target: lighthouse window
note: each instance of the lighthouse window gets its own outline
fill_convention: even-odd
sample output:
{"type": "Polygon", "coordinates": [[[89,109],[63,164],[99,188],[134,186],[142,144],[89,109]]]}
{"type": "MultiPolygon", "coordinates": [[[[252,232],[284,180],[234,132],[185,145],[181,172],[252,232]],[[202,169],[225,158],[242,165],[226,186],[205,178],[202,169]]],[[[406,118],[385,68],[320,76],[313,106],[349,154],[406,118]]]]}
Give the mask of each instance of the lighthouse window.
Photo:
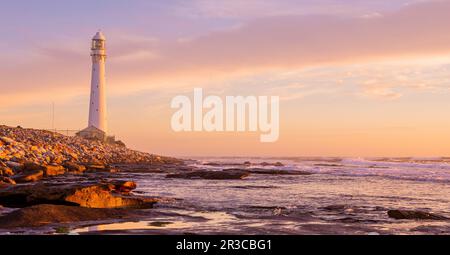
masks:
{"type": "Polygon", "coordinates": [[[104,42],[100,40],[94,40],[92,43],[92,48],[95,49],[100,49],[104,48],[104,42]]]}

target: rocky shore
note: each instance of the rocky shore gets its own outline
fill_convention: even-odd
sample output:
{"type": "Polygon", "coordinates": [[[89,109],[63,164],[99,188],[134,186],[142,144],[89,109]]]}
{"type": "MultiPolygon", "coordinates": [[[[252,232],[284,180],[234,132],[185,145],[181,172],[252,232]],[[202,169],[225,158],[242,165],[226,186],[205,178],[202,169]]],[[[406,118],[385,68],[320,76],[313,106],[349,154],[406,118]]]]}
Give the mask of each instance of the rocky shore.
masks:
{"type": "MultiPolygon", "coordinates": [[[[181,199],[176,198],[162,197],[176,189],[172,185],[170,191],[157,196],[142,195],[139,191],[136,181],[151,182],[156,188],[169,182],[189,191],[190,182],[196,187],[203,187],[204,183],[215,185],[230,185],[228,189],[216,192],[221,195],[234,190],[253,190],[243,195],[248,196],[248,203],[252,205],[255,190],[264,190],[275,193],[279,188],[280,183],[302,185],[320,178],[314,173],[300,168],[293,170],[287,168],[280,162],[206,162],[192,166],[188,161],[141,152],[129,149],[122,143],[108,144],[101,142],[66,136],[48,131],[0,126],[0,233],[26,233],[29,229],[44,228],[49,230],[41,233],[67,233],[66,229],[102,224],[149,220],[170,214],[164,205],[173,205],[181,199]],[[273,180],[268,184],[265,180],[273,180]]],[[[318,214],[323,214],[320,219],[330,220],[335,224],[344,224],[332,232],[319,225],[303,225],[304,230],[310,227],[311,233],[346,233],[348,223],[352,228],[351,233],[359,233],[364,226],[360,224],[373,222],[373,214],[382,213],[382,222],[427,221],[447,224],[450,220],[448,216],[409,208],[393,208],[377,207],[372,211],[345,204],[334,204],[320,207],[310,212],[301,206],[299,210],[275,205],[268,206],[251,205],[246,213],[258,212],[256,218],[252,218],[246,214],[240,215],[240,219],[276,221],[280,220],[300,223],[315,222],[318,214]],[[366,219],[359,215],[370,215],[366,219]],[[267,210],[271,215],[264,216],[267,210]]],[[[192,216],[191,221],[206,220],[200,217],[192,216]]],[[[325,167],[344,167],[333,163],[325,167]]],[[[315,164],[314,167],[324,167],[322,163],[315,164]]],[[[180,201],[188,206],[192,201],[180,201]]],[[[174,214],[169,216],[175,218],[182,216],[174,214]]],[[[449,229],[444,227],[442,231],[446,232],[449,229]]],[[[203,188],[197,192],[205,192],[203,188]]],[[[437,231],[435,226],[431,231],[437,231]]],[[[168,187],[161,187],[162,191],[168,187]]]]}
{"type": "Polygon", "coordinates": [[[48,131],[0,126],[0,216],[0,228],[31,227],[54,223],[128,218],[136,214],[136,210],[152,208],[161,198],[149,197],[136,195],[132,191],[138,186],[134,181],[120,179],[114,174],[121,171],[114,165],[143,165],[149,168],[155,168],[182,169],[184,162],[174,158],[165,157],[137,151],[126,148],[123,143],[107,144],[100,141],[92,141],[77,137],[71,137],[48,131]],[[12,212],[3,208],[15,208],[12,212]]]}
{"type": "Polygon", "coordinates": [[[8,126],[0,126],[0,160],[3,162],[10,162],[13,168],[18,165],[14,163],[22,163],[31,162],[39,164],[56,165],[60,165],[69,162],[88,164],[94,164],[101,163],[105,164],[120,163],[172,163],[179,160],[167,157],[163,157],[126,148],[122,142],[118,142],[115,144],[107,144],[100,141],[87,140],[79,137],[66,136],[58,133],[42,130],[7,127],[8,126]]]}

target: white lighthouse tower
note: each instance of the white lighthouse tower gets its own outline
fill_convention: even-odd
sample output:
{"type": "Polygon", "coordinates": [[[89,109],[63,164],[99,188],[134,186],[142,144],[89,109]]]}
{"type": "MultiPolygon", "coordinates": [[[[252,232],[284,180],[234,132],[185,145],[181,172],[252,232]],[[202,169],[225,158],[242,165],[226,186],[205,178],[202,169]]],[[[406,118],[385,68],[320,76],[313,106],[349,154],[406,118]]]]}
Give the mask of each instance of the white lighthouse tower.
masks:
{"type": "Polygon", "coordinates": [[[106,59],[105,38],[101,31],[98,31],[92,39],[91,53],[92,61],[91,91],[90,95],[88,127],[77,133],[77,135],[88,139],[106,140],[108,131],[107,127],[106,96],[105,88],[106,84],[105,79],[105,63],[106,59]]]}
{"type": "Polygon", "coordinates": [[[106,100],[105,87],[106,86],[105,77],[105,63],[106,59],[105,38],[101,31],[98,31],[92,40],[91,54],[92,60],[92,68],[91,89],[89,111],[89,118],[88,127],[93,126],[106,133],[107,133],[106,100]]]}

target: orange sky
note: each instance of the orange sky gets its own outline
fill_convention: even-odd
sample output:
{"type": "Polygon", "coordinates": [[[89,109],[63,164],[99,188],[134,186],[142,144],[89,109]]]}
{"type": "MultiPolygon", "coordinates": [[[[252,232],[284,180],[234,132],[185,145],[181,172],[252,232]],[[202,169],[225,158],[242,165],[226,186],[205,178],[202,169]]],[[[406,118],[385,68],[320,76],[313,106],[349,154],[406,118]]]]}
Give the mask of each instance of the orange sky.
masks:
{"type": "Polygon", "coordinates": [[[450,156],[450,120],[446,117],[450,104],[450,34],[448,30],[450,1],[410,1],[406,4],[395,1],[379,1],[379,6],[363,0],[358,4],[333,0],[313,2],[267,1],[267,6],[251,1],[244,6],[234,1],[212,7],[202,0],[181,4],[175,0],[170,9],[136,0],[126,9],[117,2],[101,10],[102,21],[93,20],[91,13],[85,13],[87,19],[76,25],[85,7],[74,5],[73,10],[78,16],[45,13],[44,7],[26,9],[27,18],[15,20],[11,15],[21,9],[20,3],[5,6],[3,16],[11,25],[1,33],[0,94],[2,124],[41,128],[51,128],[51,102],[56,104],[55,123],[58,129],[83,129],[87,121],[90,74],[89,40],[100,26],[107,37],[107,73],[109,125],[111,132],[133,148],[161,154],[179,156],[228,155],[255,156],[450,156]],[[170,99],[179,94],[191,96],[195,87],[202,87],[205,93],[222,97],[236,95],[257,95],[280,96],[280,140],[275,143],[263,144],[259,142],[259,133],[176,133],[171,130],[170,119],[174,110],[170,108],[170,99]]]}

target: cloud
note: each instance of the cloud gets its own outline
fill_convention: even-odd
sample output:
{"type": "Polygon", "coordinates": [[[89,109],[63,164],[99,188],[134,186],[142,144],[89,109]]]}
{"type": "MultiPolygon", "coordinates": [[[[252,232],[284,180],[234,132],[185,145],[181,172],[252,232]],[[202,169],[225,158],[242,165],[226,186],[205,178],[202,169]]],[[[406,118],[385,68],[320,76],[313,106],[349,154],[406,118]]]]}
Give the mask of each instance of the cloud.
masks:
{"type": "Polygon", "coordinates": [[[405,6],[411,4],[431,1],[429,0],[397,0],[383,1],[361,0],[286,0],[282,1],[276,0],[267,0],[263,1],[257,0],[248,0],[244,1],[238,0],[214,1],[204,0],[194,0],[180,3],[175,10],[178,14],[192,17],[207,18],[222,18],[226,19],[233,18],[245,19],[266,17],[273,16],[298,15],[340,15],[353,16],[370,15],[379,11],[394,10],[405,6]]]}
{"type": "Polygon", "coordinates": [[[326,63],[366,61],[382,58],[393,58],[411,55],[441,54],[450,52],[450,35],[447,31],[447,24],[450,24],[450,2],[439,2],[438,3],[414,5],[392,14],[387,14],[382,18],[371,19],[353,18],[341,18],[326,16],[281,16],[265,18],[252,21],[238,29],[209,34],[186,43],[168,46],[162,54],[167,56],[166,63],[154,63],[162,66],[166,65],[178,70],[199,69],[231,71],[246,68],[289,67],[308,66],[326,63]]]}
{"type": "Polygon", "coordinates": [[[372,97],[383,99],[392,100],[400,98],[403,95],[399,93],[394,91],[391,87],[392,86],[381,84],[374,84],[372,85],[367,87],[363,89],[362,95],[372,97]]]}
{"type": "MultiPolygon", "coordinates": [[[[392,60],[410,57],[426,57],[450,53],[450,34],[447,29],[450,22],[450,3],[441,1],[409,5],[398,11],[382,13],[381,17],[371,18],[304,15],[270,16],[250,20],[238,27],[214,32],[184,40],[161,40],[149,37],[131,36],[117,32],[108,36],[108,52],[110,57],[108,63],[108,84],[110,91],[117,93],[138,91],[142,89],[192,87],[212,80],[218,83],[242,76],[270,72],[278,73],[310,67],[325,65],[345,65],[383,60],[392,60]]],[[[0,101],[14,93],[18,99],[28,93],[27,98],[37,91],[66,91],[70,93],[89,87],[89,63],[88,42],[75,44],[39,47],[39,54],[31,59],[26,58],[27,51],[16,57],[26,62],[10,62],[1,64],[0,78],[3,94],[0,101]]],[[[374,91],[379,94],[393,97],[389,91],[374,91]]]]}

